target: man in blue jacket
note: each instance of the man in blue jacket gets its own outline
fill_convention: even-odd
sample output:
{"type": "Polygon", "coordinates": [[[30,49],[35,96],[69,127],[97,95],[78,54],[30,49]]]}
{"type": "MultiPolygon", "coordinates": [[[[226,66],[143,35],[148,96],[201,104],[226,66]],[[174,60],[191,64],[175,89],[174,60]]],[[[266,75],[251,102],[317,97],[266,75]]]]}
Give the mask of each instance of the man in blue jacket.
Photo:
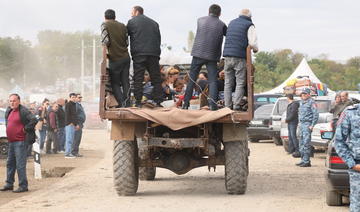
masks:
{"type": "Polygon", "coordinates": [[[249,9],[243,9],[239,17],[231,21],[228,27],[227,32],[224,48],[223,55],[225,58],[225,82],[224,93],[225,107],[235,110],[241,110],[240,103],[245,93],[246,79],[246,48],[250,45],[254,52],[258,52],[257,37],[254,25],[251,19],[252,15],[249,9]],[[234,102],[233,101],[232,92],[236,82],[236,87],[235,91],[234,102]]]}
{"type": "Polygon", "coordinates": [[[227,27],[219,18],[221,14],[221,9],[219,5],[214,4],[209,7],[209,15],[198,19],[196,36],[194,42],[191,54],[193,57],[191,66],[190,71],[189,82],[188,82],[184,98],[183,109],[188,109],[190,100],[192,96],[193,92],[194,85],[197,79],[202,66],[205,64],[208,72],[209,94],[208,102],[211,110],[217,110],[217,100],[218,96],[217,81],[217,63],[220,59],[222,46],[223,38],[226,34],[227,27]]]}

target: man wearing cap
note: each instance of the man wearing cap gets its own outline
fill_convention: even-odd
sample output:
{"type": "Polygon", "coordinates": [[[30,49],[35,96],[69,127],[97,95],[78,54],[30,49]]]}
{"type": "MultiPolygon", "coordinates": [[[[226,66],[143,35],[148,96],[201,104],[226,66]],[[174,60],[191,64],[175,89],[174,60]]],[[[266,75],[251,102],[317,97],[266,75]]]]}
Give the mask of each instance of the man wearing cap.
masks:
{"type": "Polygon", "coordinates": [[[311,167],[310,159],[311,149],[311,144],[310,146],[311,138],[311,133],[313,128],[317,122],[319,117],[319,116],[315,102],[311,97],[310,94],[310,89],[308,88],[304,88],[301,93],[301,98],[299,110],[300,135],[300,144],[301,162],[296,164],[297,166],[304,167],[311,167]]]}

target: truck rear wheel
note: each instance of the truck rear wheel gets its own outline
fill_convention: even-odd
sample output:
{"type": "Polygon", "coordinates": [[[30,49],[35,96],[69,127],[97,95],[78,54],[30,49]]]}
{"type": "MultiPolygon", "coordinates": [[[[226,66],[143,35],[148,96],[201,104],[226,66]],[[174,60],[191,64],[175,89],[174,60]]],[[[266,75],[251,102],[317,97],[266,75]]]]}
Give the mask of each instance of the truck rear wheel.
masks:
{"type": "Polygon", "coordinates": [[[247,186],[248,167],[248,155],[249,151],[248,148],[247,141],[237,141],[233,142],[224,142],[225,152],[225,185],[226,189],[229,194],[245,194],[247,186]]]}
{"type": "Polygon", "coordinates": [[[137,147],[136,142],[132,141],[122,141],[114,140],[113,157],[113,165],[114,185],[115,189],[120,196],[131,196],[136,194],[138,187],[138,171],[137,158],[138,160],[137,147]]]}

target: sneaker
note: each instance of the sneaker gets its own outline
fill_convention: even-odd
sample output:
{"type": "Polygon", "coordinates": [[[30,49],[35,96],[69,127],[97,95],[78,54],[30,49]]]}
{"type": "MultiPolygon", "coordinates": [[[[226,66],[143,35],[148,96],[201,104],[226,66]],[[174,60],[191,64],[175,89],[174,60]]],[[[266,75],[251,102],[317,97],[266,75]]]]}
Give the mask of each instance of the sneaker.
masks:
{"type": "Polygon", "coordinates": [[[76,154],[73,156],[78,157],[82,157],[84,156],[80,154],[76,154]]]}
{"type": "Polygon", "coordinates": [[[308,163],[304,163],[299,166],[300,167],[311,167],[311,163],[309,161],[308,163]]]}
{"type": "Polygon", "coordinates": [[[305,163],[301,161],[300,163],[297,163],[294,165],[298,166],[300,166],[305,163]]]}
{"type": "Polygon", "coordinates": [[[65,155],[65,158],[75,158],[75,156],[71,154],[67,155],[65,155]]]}
{"type": "Polygon", "coordinates": [[[300,158],[301,156],[302,155],[298,152],[295,152],[291,155],[295,158],[300,158]]]}

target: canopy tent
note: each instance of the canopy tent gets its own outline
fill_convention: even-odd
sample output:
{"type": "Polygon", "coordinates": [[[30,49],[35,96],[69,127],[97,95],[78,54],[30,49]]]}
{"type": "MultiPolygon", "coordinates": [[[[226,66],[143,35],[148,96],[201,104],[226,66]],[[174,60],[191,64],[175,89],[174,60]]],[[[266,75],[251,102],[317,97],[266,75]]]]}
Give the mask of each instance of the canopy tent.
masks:
{"type": "MultiPolygon", "coordinates": [[[[321,83],[321,81],[319,79],[313,72],[304,57],[303,59],[296,69],[295,70],[288,79],[287,79],[281,84],[275,88],[272,89],[272,90],[261,93],[262,94],[268,94],[283,93],[283,89],[286,85],[286,84],[289,80],[297,78],[299,76],[305,76],[309,77],[310,80],[315,83],[321,83]]],[[[331,93],[334,92],[329,89],[327,89],[328,91],[328,93],[331,93]]]]}

